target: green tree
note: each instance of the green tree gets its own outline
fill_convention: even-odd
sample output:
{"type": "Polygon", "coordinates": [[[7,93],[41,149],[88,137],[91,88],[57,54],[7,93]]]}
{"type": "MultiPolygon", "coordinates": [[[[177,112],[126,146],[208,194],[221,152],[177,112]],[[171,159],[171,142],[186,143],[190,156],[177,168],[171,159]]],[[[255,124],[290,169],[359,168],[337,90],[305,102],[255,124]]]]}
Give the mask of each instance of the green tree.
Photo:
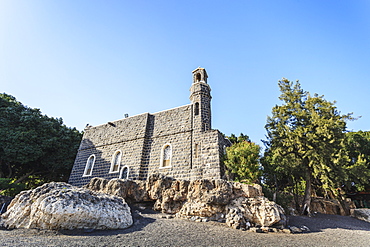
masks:
{"type": "Polygon", "coordinates": [[[347,177],[342,181],[345,186],[346,192],[361,191],[370,190],[370,131],[358,131],[356,132],[348,132],[345,137],[344,144],[345,149],[349,158],[345,166],[345,173],[347,177]]]}
{"type": "Polygon", "coordinates": [[[323,97],[316,94],[312,96],[307,92],[302,89],[299,82],[294,83],[284,79],[278,83],[281,93],[279,99],[283,101],[282,105],[273,107],[272,112],[272,116],[268,118],[266,126],[268,140],[265,142],[266,150],[264,161],[265,169],[269,171],[270,175],[270,183],[272,174],[279,174],[277,179],[286,178],[285,183],[294,183],[294,187],[299,191],[299,186],[304,180],[304,197],[301,209],[301,213],[309,213],[309,208],[311,200],[311,195],[317,192],[335,194],[337,177],[343,177],[342,163],[348,158],[342,150],[346,127],[346,120],[352,119],[351,114],[341,115],[333,103],[325,100],[323,97]]]}
{"type": "Polygon", "coordinates": [[[227,137],[230,141],[232,144],[239,143],[239,142],[246,141],[251,142],[251,141],[248,135],[246,135],[242,133],[240,133],[239,137],[236,137],[235,134],[232,133],[229,137],[227,137]]]}
{"type": "Polygon", "coordinates": [[[69,128],[64,125],[61,118],[51,118],[42,114],[39,109],[33,109],[26,106],[19,102],[12,96],[5,94],[0,94],[0,178],[11,178],[14,184],[22,183],[26,183],[30,186],[34,183],[38,182],[57,181],[67,181],[82,135],[79,131],[74,128],[69,128]]]}
{"type": "Polygon", "coordinates": [[[224,162],[226,166],[228,172],[234,176],[234,180],[242,182],[250,183],[254,183],[258,181],[260,177],[261,173],[259,162],[259,158],[260,146],[252,142],[246,141],[241,141],[234,144],[226,149],[226,158],[224,162]]]}

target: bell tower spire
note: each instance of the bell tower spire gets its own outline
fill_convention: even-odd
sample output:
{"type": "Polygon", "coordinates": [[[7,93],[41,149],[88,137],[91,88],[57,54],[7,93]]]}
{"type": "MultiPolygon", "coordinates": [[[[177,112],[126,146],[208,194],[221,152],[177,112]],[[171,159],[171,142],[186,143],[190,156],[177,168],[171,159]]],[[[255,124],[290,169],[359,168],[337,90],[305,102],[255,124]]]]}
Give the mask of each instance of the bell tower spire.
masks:
{"type": "Polygon", "coordinates": [[[208,75],[205,69],[199,67],[192,72],[193,76],[193,82],[189,92],[191,92],[190,97],[191,102],[193,105],[193,118],[194,116],[193,125],[193,129],[201,131],[206,131],[211,129],[211,107],[210,103],[212,98],[210,93],[211,89],[207,82],[208,75]]]}

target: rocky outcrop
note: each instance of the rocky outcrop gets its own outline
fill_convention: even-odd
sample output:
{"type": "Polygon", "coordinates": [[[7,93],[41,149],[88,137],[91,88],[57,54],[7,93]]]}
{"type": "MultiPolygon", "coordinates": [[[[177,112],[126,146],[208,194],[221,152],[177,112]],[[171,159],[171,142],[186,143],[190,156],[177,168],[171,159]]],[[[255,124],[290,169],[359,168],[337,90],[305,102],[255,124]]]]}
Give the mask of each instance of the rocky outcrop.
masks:
{"type": "Polygon", "coordinates": [[[96,192],[72,186],[66,183],[58,182],[54,182],[43,185],[32,190],[24,191],[17,195],[10,204],[6,213],[1,216],[3,226],[10,228],[28,228],[51,229],[122,229],[131,226],[133,222],[129,207],[122,198],[96,192]]]}
{"type": "Polygon", "coordinates": [[[316,197],[313,197],[311,201],[311,212],[315,212],[325,214],[341,215],[343,216],[348,215],[350,214],[350,210],[355,208],[355,206],[353,202],[349,199],[340,203],[338,200],[334,199],[328,199],[316,197]]]}
{"type": "Polygon", "coordinates": [[[218,179],[216,180],[209,180],[205,179],[189,181],[183,180],[175,180],[156,174],[149,177],[147,181],[135,181],[115,179],[109,180],[98,178],[93,178],[86,188],[93,190],[110,194],[124,198],[130,202],[136,202],[155,201],[154,209],[161,212],[175,215],[180,218],[185,218],[198,221],[204,221],[213,220],[225,223],[231,227],[236,228],[247,228],[252,225],[255,226],[281,226],[285,224],[286,220],[283,208],[263,196],[261,186],[257,185],[250,185],[218,179]]]}

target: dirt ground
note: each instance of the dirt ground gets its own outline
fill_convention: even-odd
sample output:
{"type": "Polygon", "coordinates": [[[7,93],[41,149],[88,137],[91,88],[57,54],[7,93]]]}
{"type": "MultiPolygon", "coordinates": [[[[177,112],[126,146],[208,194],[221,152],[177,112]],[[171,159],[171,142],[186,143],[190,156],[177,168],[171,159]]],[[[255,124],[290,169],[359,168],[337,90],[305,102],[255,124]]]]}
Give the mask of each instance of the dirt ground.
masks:
{"type": "Polygon", "coordinates": [[[308,233],[293,234],[285,233],[257,233],[232,229],[221,223],[211,222],[204,222],[200,223],[176,218],[168,219],[161,214],[142,207],[133,207],[134,225],[128,229],[120,230],[94,231],[85,230],[65,231],[59,231],[28,229],[16,229],[12,230],[0,229],[0,246],[370,246],[370,224],[348,216],[328,215],[319,214],[312,217],[300,216],[289,216],[289,226],[306,226],[312,231],[308,233]]]}

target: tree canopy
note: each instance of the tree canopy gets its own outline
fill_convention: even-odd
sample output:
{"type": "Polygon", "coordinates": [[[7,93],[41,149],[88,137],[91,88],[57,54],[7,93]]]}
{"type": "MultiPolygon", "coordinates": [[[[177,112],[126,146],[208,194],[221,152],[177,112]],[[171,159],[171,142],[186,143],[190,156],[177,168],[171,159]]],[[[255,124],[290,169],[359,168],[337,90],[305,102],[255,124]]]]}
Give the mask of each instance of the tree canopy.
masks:
{"type": "Polygon", "coordinates": [[[302,204],[302,212],[308,210],[310,203],[312,194],[319,193],[323,194],[334,193],[337,186],[338,178],[342,178],[344,173],[341,165],[345,162],[347,158],[343,149],[343,141],[345,137],[346,125],[346,121],[353,119],[351,114],[342,115],[337,109],[334,102],[326,101],[323,96],[315,95],[311,96],[308,92],[303,90],[299,82],[294,83],[286,79],[282,79],[278,84],[281,92],[279,99],[284,103],[281,105],[276,105],[272,110],[272,116],[268,117],[266,127],[267,133],[266,150],[263,161],[265,172],[265,180],[271,184],[279,184],[283,186],[291,186],[297,190],[300,184],[304,183],[304,200],[302,204]]]}
{"type": "Polygon", "coordinates": [[[346,153],[348,156],[348,162],[344,165],[345,171],[345,178],[343,182],[346,193],[347,192],[370,191],[370,131],[359,131],[355,132],[347,132],[344,142],[344,146],[346,153]]]}
{"type": "Polygon", "coordinates": [[[227,148],[226,151],[225,164],[230,177],[237,181],[249,183],[254,183],[258,181],[261,175],[261,167],[259,162],[260,156],[260,146],[250,141],[249,137],[241,133],[238,138],[233,134],[228,138],[233,144],[232,146],[227,148]]]}
{"type": "Polygon", "coordinates": [[[52,118],[42,114],[39,109],[35,109],[25,106],[14,97],[5,93],[0,95],[0,178],[7,178],[11,179],[15,182],[34,182],[40,179],[45,182],[48,181],[67,181],[82,135],[77,129],[65,127],[61,118],[52,118]]]}

